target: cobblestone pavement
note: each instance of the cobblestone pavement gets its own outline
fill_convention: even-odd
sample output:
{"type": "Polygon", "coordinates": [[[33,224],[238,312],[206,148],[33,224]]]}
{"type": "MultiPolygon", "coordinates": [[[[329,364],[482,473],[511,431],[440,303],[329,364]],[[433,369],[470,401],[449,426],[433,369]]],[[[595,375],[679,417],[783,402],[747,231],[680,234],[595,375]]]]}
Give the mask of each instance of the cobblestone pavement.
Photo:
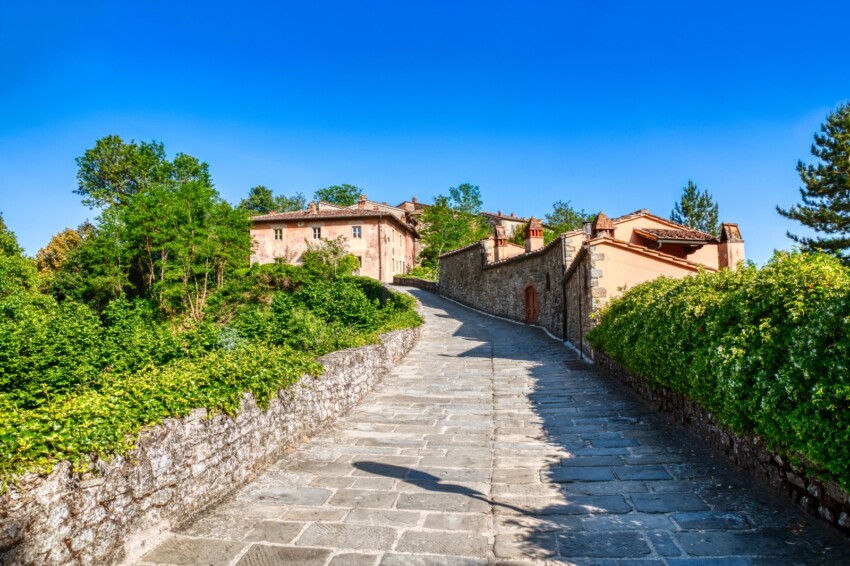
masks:
{"type": "Polygon", "coordinates": [[[163,542],[143,557],[143,564],[241,565],[475,565],[479,564],[720,565],[850,564],[850,542],[759,486],[653,412],[624,389],[577,360],[576,355],[536,329],[489,318],[426,292],[413,290],[425,307],[427,321],[421,341],[354,411],[283,459],[233,496],[163,542]]]}

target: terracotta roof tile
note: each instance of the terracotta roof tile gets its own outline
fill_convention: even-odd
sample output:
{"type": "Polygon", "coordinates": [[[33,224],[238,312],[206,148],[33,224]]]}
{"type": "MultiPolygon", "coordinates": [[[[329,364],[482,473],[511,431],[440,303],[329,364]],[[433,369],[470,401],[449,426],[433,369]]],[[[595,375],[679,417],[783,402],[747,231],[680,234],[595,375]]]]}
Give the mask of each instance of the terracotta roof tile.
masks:
{"type": "Polygon", "coordinates": [[[645,228],[639,228],[635,230],[640,234],[651,238],[649,239],[660,240],[700,241],[705,241],[707,242],[714,241],[718,238],[713,235],[697,230],[645,228]]]}

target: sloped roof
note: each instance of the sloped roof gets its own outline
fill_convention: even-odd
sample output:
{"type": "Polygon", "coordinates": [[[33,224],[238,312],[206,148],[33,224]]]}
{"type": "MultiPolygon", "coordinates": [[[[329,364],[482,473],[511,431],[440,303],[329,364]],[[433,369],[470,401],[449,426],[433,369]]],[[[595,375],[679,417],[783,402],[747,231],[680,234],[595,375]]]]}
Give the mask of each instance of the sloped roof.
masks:
{"type": "Polygon", "coordinates": [[[404,222],[396,215],[392,213],[378,210],[354,209],[319,209],[314,212],[309,209],[305,210],[266,214],[264,215],[254,216],[249,219],[253,222],[261,222],[276,221],[280,222],[307,221],[329,219],[385,218],[391,219],[398,225],[409,231],[418,237],[416,230],[411,226],[404,222]]]}
{"type": "Polygon", "coordinates": [[[713,242],[717,241],[717,237],[701,231],[689,229],[669,229],[647,228],[636,228],[635,232],[644,237],[653,241],[665,241],[673,243],[678,242],[713,242]]]}

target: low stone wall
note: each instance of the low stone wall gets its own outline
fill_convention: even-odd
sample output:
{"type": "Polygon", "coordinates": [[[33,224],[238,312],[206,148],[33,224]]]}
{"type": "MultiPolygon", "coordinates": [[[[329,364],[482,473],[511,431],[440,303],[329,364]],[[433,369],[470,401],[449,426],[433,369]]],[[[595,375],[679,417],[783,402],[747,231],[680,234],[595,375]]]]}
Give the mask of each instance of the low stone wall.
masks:
{"type": "Polygon", "coordinates": [[[434,292],[438,292],[438,283],[435,281],[430,281],[418,278],[411,278],[394,276],[392,284],[397,285],[413,287],[434,292]]]}
{"type": "Polygon", "coordinates": [[[83,477],[72,472],[67,464],[58,465],[48,477],[27,474],[19,484],[0,496],[0,565],[112,564],[139,556],[150,549],[157,536],[221,499],[325,424],[351,409],[395,362],[406,354],[419,336],[419,328],[386,333],[381,344],[336,352],[320,358],[326,372],[319,378],[304,376],[294,387],[280,391],[267,410],[260,410],[251,394],[246,394],[237,417],[217,416],[208,419],[205,410],[198,410],[183,419],[170,419],[143,432],[134,451],[109,463],[100,463],[97,477],[83,477]]]}
{"type": "Polygon", "coordinates": [[[699,437],[731,459],[739,467],[752,471],[756,476],[781,490],[808,513],[825,521],[850,536],[850,495],[834,482],[826,482],[806,475],[786,458],[770,452],[758,437],[737,435],[726,430],[715,422],[711,413],[683,394],[672,389],[649,383],[644,379],[630,373],[603,352],[596,349],[594,362],[608,374],[627,385],[657,408],[696,433],[699,437]]]}

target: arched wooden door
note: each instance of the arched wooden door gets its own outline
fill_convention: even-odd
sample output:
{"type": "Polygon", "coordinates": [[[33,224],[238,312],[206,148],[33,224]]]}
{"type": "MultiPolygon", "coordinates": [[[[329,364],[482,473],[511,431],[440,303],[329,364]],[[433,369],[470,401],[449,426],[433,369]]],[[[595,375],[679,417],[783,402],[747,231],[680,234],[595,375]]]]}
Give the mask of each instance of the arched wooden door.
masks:
{"type": "Polygon", "coordinates": [[[535,288],[532,284],[525,288],[525,315],[526,323],[531,324],[536,323],[539,312],[538,296],[535,288]]]}

